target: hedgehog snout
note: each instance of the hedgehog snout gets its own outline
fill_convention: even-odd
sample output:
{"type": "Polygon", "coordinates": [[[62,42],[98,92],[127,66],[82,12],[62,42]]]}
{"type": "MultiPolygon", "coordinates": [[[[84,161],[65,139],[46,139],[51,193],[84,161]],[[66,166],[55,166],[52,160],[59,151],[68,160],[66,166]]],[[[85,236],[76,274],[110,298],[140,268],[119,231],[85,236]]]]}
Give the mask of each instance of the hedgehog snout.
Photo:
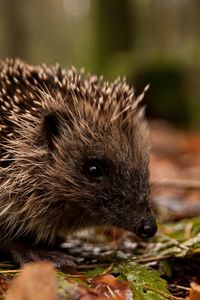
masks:
{"type": "Polygon", "coordinates": [[[152,213],[146,218],[142,217],[136,226],[135,232],[138,237],[145,238],[149,238],[154,236],[157,231],[157,225],[154,217],[152,213]]]}

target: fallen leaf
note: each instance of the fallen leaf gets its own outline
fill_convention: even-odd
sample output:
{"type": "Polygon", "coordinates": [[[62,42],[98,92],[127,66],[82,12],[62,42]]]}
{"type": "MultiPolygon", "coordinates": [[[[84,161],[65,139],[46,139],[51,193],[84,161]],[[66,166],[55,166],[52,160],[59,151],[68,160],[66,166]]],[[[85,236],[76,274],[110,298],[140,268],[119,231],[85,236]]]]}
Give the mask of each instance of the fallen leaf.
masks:
{"type": "Polygon", "coordinates": [[[196,284],[197,283],[192,282],[190,286],[191,286],[191,289],[189,295],[189,299],[192,300],[200,300],[200,285],[196,284]]]}
{"type": "Polygon", "coordinates": [[[161,300],[170,299],[171,295],[167,288],[167,283],[164,279],[160,278],[160,276],[159,272],[150,268],[146,266],[140,265],[134,262],[129,262],[131,263],[124,263],[118,266],[119,273],[121,273],[120,278],[127,280],[129,283],[133,292],[133,296],[135,300],[161,300]]]}
{"type": "Polygon", "coordinates": [[[58,285],[56,278],[56,272],[52,264],[48,262],[39,262],[37,263],[32,263],[25,265],[21,272],[12,282],[5,299],[8,300],[57,300],[58,285]]]}
{"type": "Polygon", "coordinates": [[[6,292],[9,287],[11,283],[11,280],[9,279],[5,276],[0,274],[0,295],[2,295],[6,292]]]}
{"type": "Polygon", "coordinates": [[[93,279],[92,278],[91,284],[92,288],[101,295],[106,297],[107,299],[126,300],[132,300],[133,296],[131,291],[127,282],[117,279],[112,275],[108,274],[104,274],[106,275],[99,276],[93,279]]]}

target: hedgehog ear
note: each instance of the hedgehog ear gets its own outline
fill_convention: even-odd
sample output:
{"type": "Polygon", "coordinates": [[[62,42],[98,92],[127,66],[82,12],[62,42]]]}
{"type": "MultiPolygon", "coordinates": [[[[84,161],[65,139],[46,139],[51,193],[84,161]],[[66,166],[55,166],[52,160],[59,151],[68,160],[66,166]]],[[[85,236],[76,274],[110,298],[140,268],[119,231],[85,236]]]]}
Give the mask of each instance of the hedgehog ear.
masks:
{"type": "Polygon", "coordinates": [[[61,126],[63,126],[63,123],[67,123],[69,126],[71,122],[68,115],[66,114],[68,113],[62,113],[59,111],[55,111],[47,113],[45,116],[44,116],[42,132],[42,134],[44,137],[46,144],[47,142],[48,148],[52,151],[54,148],[55,144],[55,140],[58,136],[59,137],[61,130],[61,126]]]}
{"type": "Polygon", "coordinates": [[[52,151],[53,151],[55,147],[55,142],[56,138],[60,136],[62,128],[65,125],[71,128],[73,125],[72,119],[70,117],[69,113],[65,111],[65,112],[57,110],[53,110],[55,111],[50,111],[46,113],[43,120],[42,131],[42,135],[44,138],[47,145],[51,152],[52,151]]]}
{"type": "Polygon", "coordinates": [[[42,134],[44,137],[45,141],[47,144],[50,150],[53,150],[54,146],[55,138],[60,135],[59,134],[60,128],[59,130],[60,124],[59,116],[58,112],[57,112],[53,111],[55,112],[50,112],[45,115],[44,117],[42,129],[42,134]]]}

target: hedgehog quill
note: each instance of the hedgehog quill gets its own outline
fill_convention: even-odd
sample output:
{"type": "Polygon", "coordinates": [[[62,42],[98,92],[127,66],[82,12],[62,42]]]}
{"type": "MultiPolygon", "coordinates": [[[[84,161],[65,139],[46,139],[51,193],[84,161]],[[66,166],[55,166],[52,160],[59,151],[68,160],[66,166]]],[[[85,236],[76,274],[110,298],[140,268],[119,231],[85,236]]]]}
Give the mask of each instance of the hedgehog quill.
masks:
{"type": "Polygon", "coordinates": [[[51,66],[42,65],[36,66],[29,65],[19,60],[6,59],[0,62],[0,227],[0,242],[1,248],[10,253],[17,264],[22,265],[27,262],[47,259],[53,262],[59,267],[74,265],[73,259],[60,251],[54,250],[58,238],[80,228],[90,226],[113,225],[130,231],[142,238],[150,237],[154,235],[157,229],[154,217],[149,202],[148,164],[149,160],[149,149],[148,128],[144,115],[144,110],[141,104],[145,91],[139,96],[135,97],[133,88],[129,87],[125,80],[119,78],[113,82],[104,81],[102,77],[87,75],[73,68],[66,70],[61,68],[58,64],[51,66]]]}

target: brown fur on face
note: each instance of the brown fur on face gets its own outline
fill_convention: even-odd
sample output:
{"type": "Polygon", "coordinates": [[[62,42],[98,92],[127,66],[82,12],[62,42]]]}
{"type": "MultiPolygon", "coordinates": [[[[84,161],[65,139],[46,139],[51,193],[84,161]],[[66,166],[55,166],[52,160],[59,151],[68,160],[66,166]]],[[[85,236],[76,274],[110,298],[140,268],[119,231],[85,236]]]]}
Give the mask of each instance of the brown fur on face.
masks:
{"type": "Polygon", "coordinates": [[[138,224],[143,220],[155,229],[155,223],[149,207],[148,169],[149,152],[148,131],[147,126],[140,103],[144,95],[135,98],[133,89],[128,86],[124,80],[118,79],[112,83],[104,81],[96,76],[87,76],[72,69],[65,71],[57,65],[50,67],[45,65],[37,66],[28,65],[18,60],[0,61],[0,134],[1,138],[0,149],[0,187],[1,191],[0,200],[0,225],[3,238],[13,238],[21,236],[33,236],[35,242],[44,241],[52,242],[60,232],[67,232],[84,226],[99,225],[115,225],[137,233],[138,224]],[[100,180],[95,181],[87,177],[84,171],[86,162],[97,158],[105,167],[106,172],[100,180]]]}

